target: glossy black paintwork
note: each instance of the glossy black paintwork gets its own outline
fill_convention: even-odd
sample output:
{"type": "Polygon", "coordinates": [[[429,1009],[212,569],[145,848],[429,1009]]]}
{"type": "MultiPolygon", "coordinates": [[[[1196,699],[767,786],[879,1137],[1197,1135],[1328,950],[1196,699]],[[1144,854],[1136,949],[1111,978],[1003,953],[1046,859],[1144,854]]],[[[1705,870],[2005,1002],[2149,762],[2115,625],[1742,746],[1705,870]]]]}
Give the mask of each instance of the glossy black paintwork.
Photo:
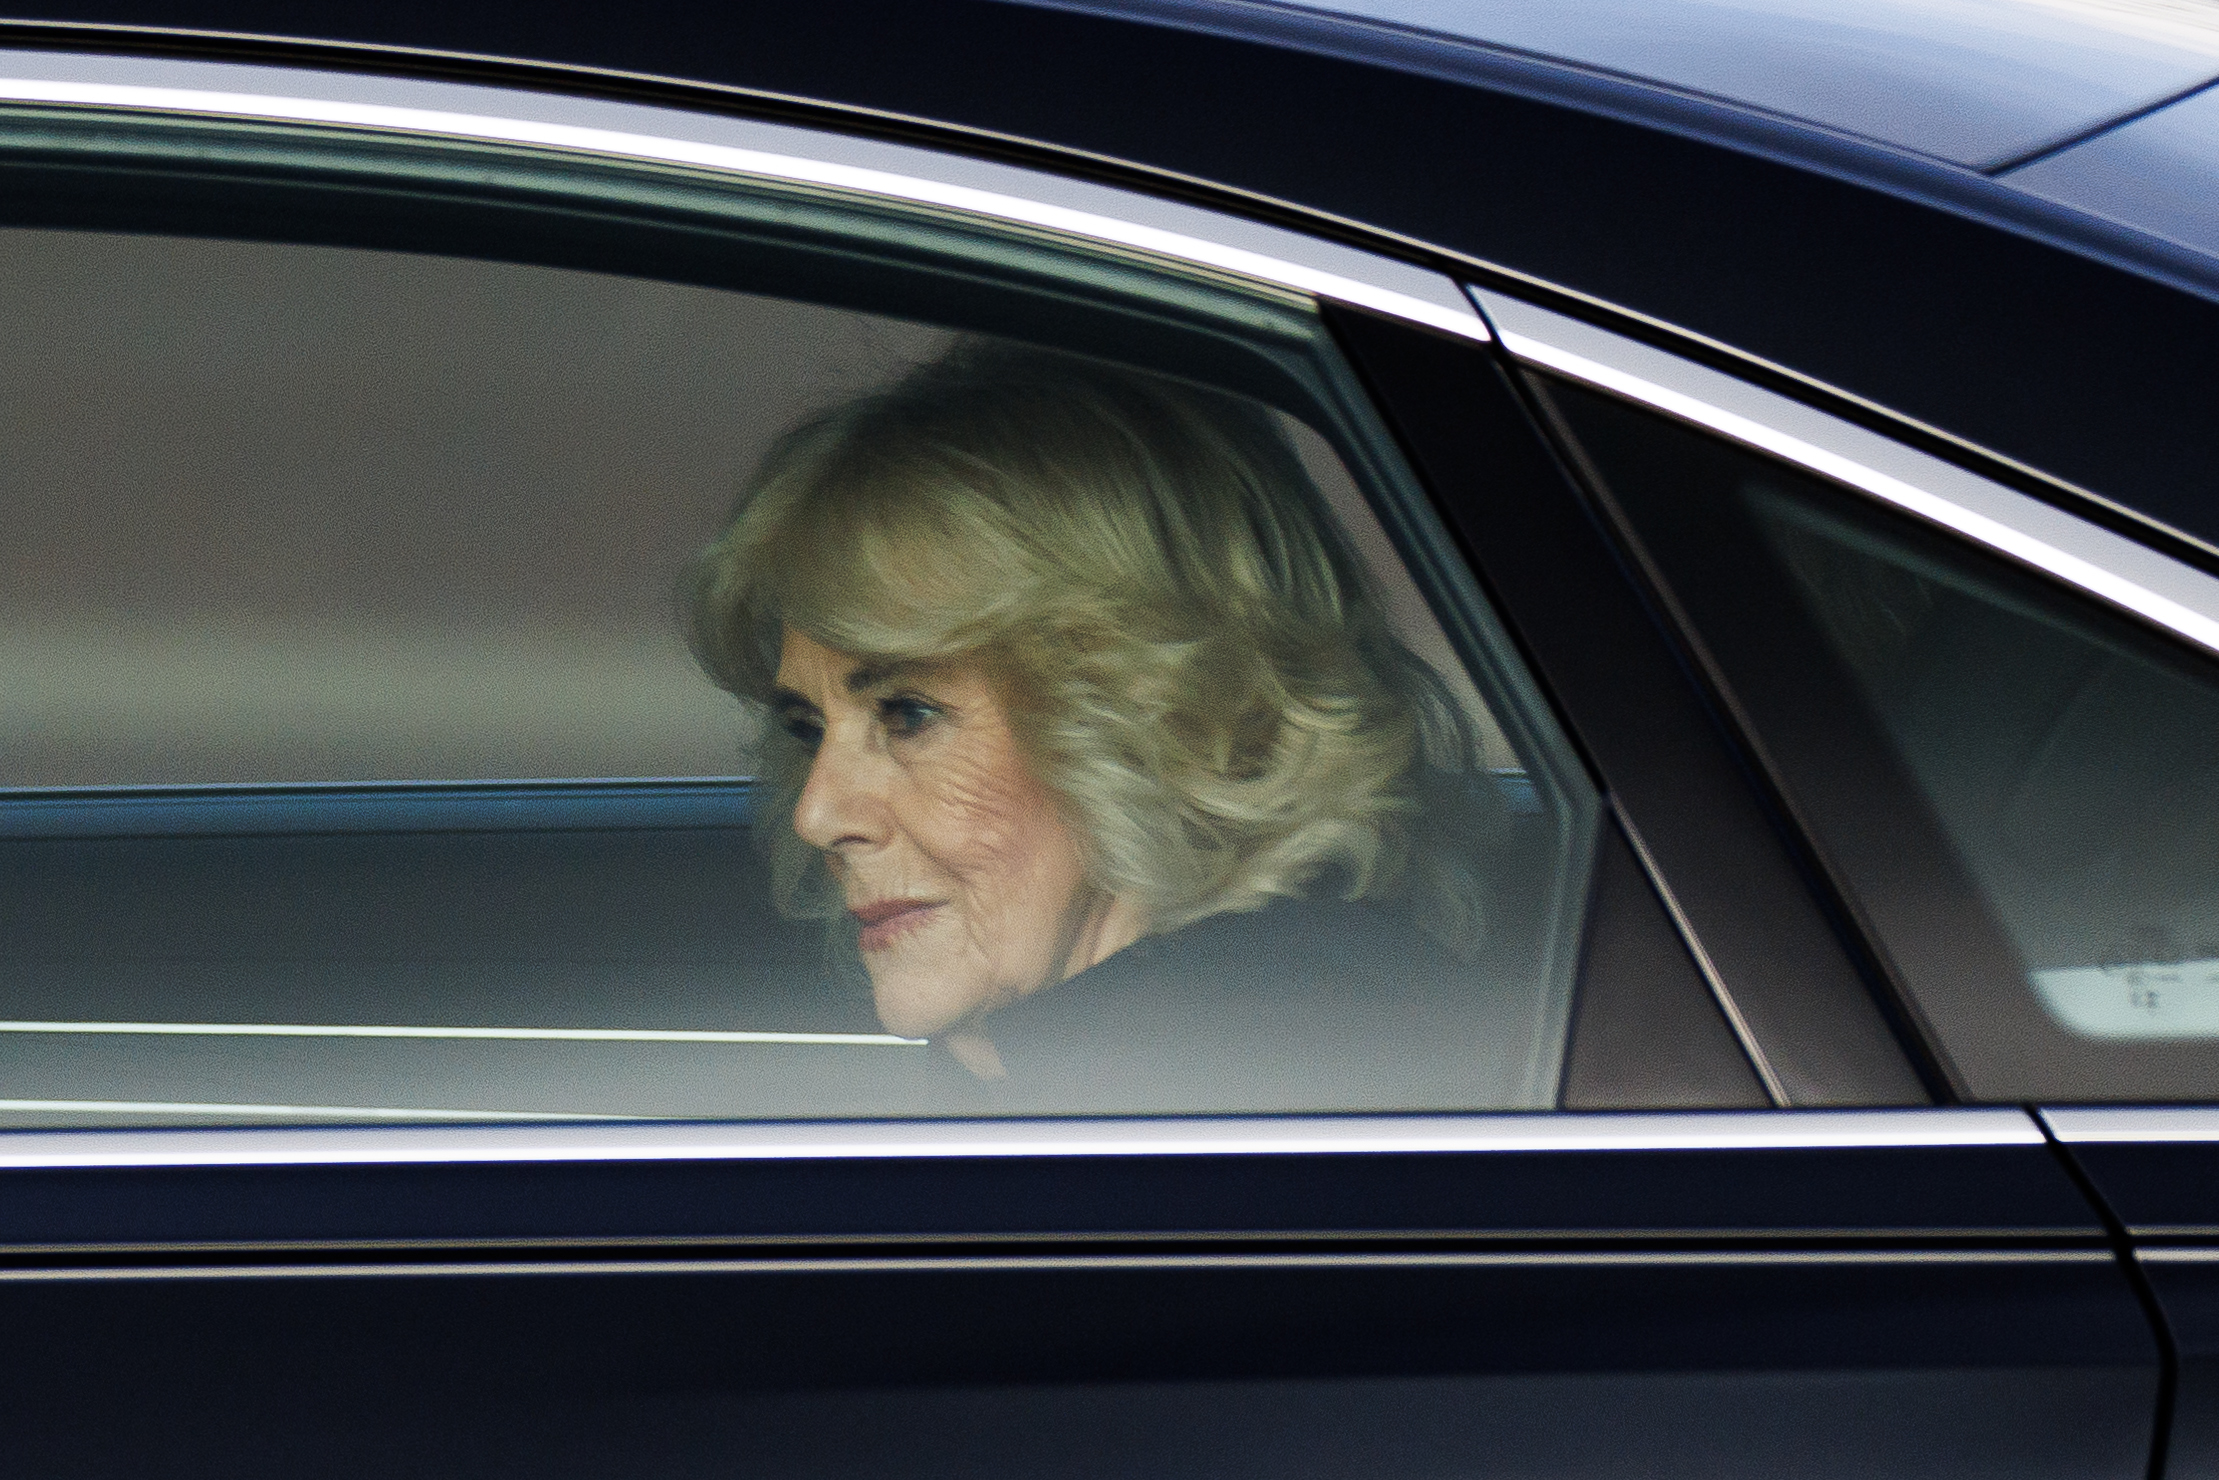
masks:
{"type": "Polygon", "coordinates": [[[2132,1477],[2142,1473],[2153,1366],[2148,1338],[2103,1261],[1393,1260],[1299,1255],[1285,1260],[829,1259],[699,1267],[96,1280],[0,1284],[0,1310],[18,1355],[0,1396],[11,1464],[50,1479],[136,1472],[157,1454],[164,1475],[699,1476],[1445,1476],[1909,1476],[2132,1477]]]}
{"type": "MultiPolygon", "coordinates": [[[[1311,16],[1239,7],[1151,7],[1145,19],[1045,10],[987,0],[847,0],[735,10],[684,0],[603,9],[331,4],[310,17],[272,0],[27,0],[13,11],[25,19],[331,40],[509,58],[670,78],[776,96],[930,120],[1070,149],[1067,168],[1093,155],[1289,202],[1597,296],[1788,366],[2219,541],[2208,470],[2219,463],[2219,268],[2211,259],[1992,182],[1974,172],[1578,69],[1311,16]]],[[[18,30],[0,39],[70,41],[68,33],[18,30]]],[[[215,43],[110,37],[138,47],[215,43]]]]}
{"type": "Polygon", "coordinates": [[[2219,75],[2219,55],[2193,27],[2195,12],[2177,13],[2179,29],[2168,36],[2131,11],[1976,0],[1939,5],[1919,0],[1812,0],[1588,0],[1576,5],[1537,6],[1508,0],[1305,0],[1305,8],[1355,15],[1638,77],[1871,138],[1981,169],[2077,135],[2219,75]]]}
{"type": "Polygon", "coordinates": [[[0,1173],[0,1248],[63,1250],[107,1245],[459,1244],[488,1240],[739,1243],[828,1239],[1130,1239],[1334,1236],[1550,1240],[1647,1236],[1708,1239],[2041,1239],[2097,1248],[2103,1229],[2051,1153],[2042,1146],[1952,1148],[1663,1150],[945,1158],[10,1170],[0,1173]]]}
{"type": "Polygon", "coordinates": [[[2208,1245],[2145,1248],[2141,1260],[2142,1275],[2161,1307],[2178,1372],[2165,1470],[2168,1480],[2208,1480],[2219,1475],[2219,1250],[2208,1245]]]}
{"type": "Polygon", "coordinates": [[[2183,1140],[2179,1142],[2078,1142],[2070,1148],[2074,1160],[2084,1169],[2094,1188],[2128,1230],[2139,1238],[2195,1237],[2219,1240],[2219,1145],[2183,1140]]]}
{"type": "Polygon", "coordinates": [[[2004,176],[2013,186],[2114,221],[2134,226],[2219,259],[2219,204],[2215,204],[2214,180],[2219,180],[2219,86],[2215,84],[2004,176]]]}
{"type": "Polygon", "coordinates": [[[2219,1475],[2219,1144],[2207,1142],[2074,1141],[2067,1149],[2091,1189],[2134,1241],[2141,1279],[2157,1308],[2176,1374],[2165,1473],[2169,1480],[2206,1480],[2219,1475]]]}

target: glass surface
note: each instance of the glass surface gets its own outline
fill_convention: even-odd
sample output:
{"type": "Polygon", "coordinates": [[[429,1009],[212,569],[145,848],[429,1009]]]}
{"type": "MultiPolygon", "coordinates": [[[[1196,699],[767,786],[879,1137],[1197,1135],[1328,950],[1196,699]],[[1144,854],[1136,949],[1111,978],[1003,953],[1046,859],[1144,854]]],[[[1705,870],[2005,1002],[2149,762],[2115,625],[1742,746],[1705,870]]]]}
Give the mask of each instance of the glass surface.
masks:
{"type": "Polygon", "coordinates": [[[745,294],[560,269],[290,244],[0,229],[0,446],[0,787],[731,774],[739,736],[730,709],[701,679],[672,616],[674,574],[714,530],[734,485],[785,423],[937,352],[945,331],[745,294]]]}
{"type": "MultiPolygon", "coordinates": [[[[488,258],[560,237],[509,218],[446,253],[284,241],[284,181],[240,206],[265,240],[54,228],[0,230],[0,414],[11,449],[0,501],[0,1124],[1522,1108],[1554,1104],[1596,813],[1582,776],[1305,302],[1163,265],[812,195],[804,231],[793,200],[699,177],[515,162],[487,159],[555,197],[682,199],[729,239],[682,271],[647,224],[594,238],[595,269],[488,258]]],[[[307,166],[339,143],[296,139],[307,166]]]]}
{"type": "Polygon", "coordinates": [[[1617,504],[1699,633],[1789,792],[1881,941],[1964,1086],[1983,1099],[2164,1099],[2219,1087],[2219,665],[2065,589],[1862,498],[1585,391],[1553,390],[1617,504]]]}

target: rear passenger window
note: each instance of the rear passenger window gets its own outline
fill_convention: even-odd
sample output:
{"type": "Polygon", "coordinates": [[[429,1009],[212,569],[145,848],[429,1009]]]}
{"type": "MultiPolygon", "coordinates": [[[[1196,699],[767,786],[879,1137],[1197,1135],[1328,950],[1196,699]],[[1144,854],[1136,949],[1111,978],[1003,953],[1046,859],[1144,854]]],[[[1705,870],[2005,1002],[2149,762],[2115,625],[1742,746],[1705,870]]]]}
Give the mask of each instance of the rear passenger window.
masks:
{"type": "Polygon", "coordinates": [[[1,467],[0,691],[8,695],[0,773],[11,787],[727,776],[737,760],[737,717],[693,664],[672,611],[673,584],[781,426],[941,352],[945,330],[759,296],[544,267],[290,244],[16,229],[0,233],[1,437],[12,452],[1,467]]]}
{"type": "MultiPolygon", "coordinates": [[[[1557,1103],[1598,814],[1587,783],[1300,295],[1083,244],[693,174],[488,157],[543,217],[452,194],[407,251],[387,249],[391,210],[338,179],[374,143],[265,129],[288,173],[226,178],[229,239],[167,229],[159,191],[125,232],[66,219],[0,231],[0,788],[0,1118],[16,1123],[1541,1108],[1557,1103]],[[653,190],[660,214],[576,236],[567,207],[653,190]],[[323,203],[315,242],[296,239],[307,189],[323,203]]],[[[148,120],[114,126],[154,154],[193,151],[148,120]]]]}
{"type": "Polygon", "coordinates": [[[1548,393],[1576,431],[1606,490],[1660,569],[1889,961],[1965,1093],[1986,1100],[2207,1098],[2219,1085],[2219,673],[2212,660],[2056,584],[1865,498],[1586,390],[1554,385],[1548,393]]]}

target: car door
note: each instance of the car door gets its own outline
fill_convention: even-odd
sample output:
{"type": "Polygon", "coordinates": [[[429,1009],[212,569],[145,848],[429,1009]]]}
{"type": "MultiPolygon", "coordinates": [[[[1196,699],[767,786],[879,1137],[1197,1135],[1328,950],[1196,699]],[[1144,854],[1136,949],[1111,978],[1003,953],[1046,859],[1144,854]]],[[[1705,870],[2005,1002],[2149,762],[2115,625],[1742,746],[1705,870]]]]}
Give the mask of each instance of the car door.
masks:
{"type": "MultiPolygon", "coordinates": [[[[2160,1313],[2177,1375],[2168,1428],[2165,1474],[2179,1476],[2205,1475],[2219,1469],[2215,1353],[2219,1348],[2214,1326],[2212,1114],[2208,1107],[2182,1105],[2142,1107],[2080,1105],[2044,1110],[2044,1123],[2070,1153],[2133,1242],[2137,1267],[2160,1313]]],[[[2154,989],[2163,994],[2173,983],[2168,980],[2154,989]]]]}
{"type": "Polygon", "coordinates": [[[872,1474],[2143,1474],[2160,1402],[2160,1347],[2098,1209],[2025,1110],[1968,1104],[1773,786],[1754,780],[1739,716],[1686,660],[1686,633],[1605,520],[1487,317],[1433,268],[1219,212],[932,150],[700,111],[368,75],[19,53],[4,68],[17,417],[4,860],[6,1134],[0,1138],[10,1451],[35,1473],[872,1474]],[[1220,1057],[1184,1074],[1006,1082],[875,1016],[867,988],[779,889],[796,803],[738,773],[762,735],[689,664],[668,595],[740,486],[955,355],[955,340],[1082,359],[1118,384],[1270,429],[1298,517],[1316,525],[1466,743],[1442,857],[1485,862],[1492,935],[1448,975],[1291,914],[1281,934],[1347,970],[1281,1012],[1215,1019],[1186,1006],[1254,968],[1229,954],[1165,1010],[1220,1057]]]}

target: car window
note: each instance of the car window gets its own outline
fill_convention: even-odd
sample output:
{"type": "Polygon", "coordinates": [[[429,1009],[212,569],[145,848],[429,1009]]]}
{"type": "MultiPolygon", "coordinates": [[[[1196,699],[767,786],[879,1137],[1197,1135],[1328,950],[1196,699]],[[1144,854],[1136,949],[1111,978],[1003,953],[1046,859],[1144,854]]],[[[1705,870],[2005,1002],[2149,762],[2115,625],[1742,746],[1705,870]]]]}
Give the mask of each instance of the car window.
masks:
{"type": "Polygon", "coordinates": [[[2028,570],[1858,494],[1591,391],[1554,383],[1545,392],[1591,460],[1591,469],[1699,636],[1723,684],[1848,892],[1964,1091],[1982,1099],[2149,1099],[2208,1094],[2219,1085],[2219,891],[2219,668],[2209,657],[2028,570]]]}
{"type": "Polygon", "coordinates": [[[772,298],[545,267],[286,243],[22,229],[0,232],[0,318],[9,328],[0,384],[5,580],[0,586],[1,783],[12,787],[729,775],[736,761],[737,719],[693,663],[671,611],[675,573],[706,539],[738,483],[782,425],[939,351],[945,330],[772,298]]]}
{"type": "Polygon", "coordinates": [[[4,465],[0,482],[0,1115],[13,1123],[1533,1108],[1557,1103],[1598,809],[1578,765],[1301,294],[1042,233],[742,178],[542,155],[257,125],[250,143],[284,170],[190,176],[238,137],[149,115],[97,124],[177,169],[143,190],[75,177],[88,216],[0,230],[4,465]],[[443,191],[437,211],[367,187],[406,180],[443,191]]]}

